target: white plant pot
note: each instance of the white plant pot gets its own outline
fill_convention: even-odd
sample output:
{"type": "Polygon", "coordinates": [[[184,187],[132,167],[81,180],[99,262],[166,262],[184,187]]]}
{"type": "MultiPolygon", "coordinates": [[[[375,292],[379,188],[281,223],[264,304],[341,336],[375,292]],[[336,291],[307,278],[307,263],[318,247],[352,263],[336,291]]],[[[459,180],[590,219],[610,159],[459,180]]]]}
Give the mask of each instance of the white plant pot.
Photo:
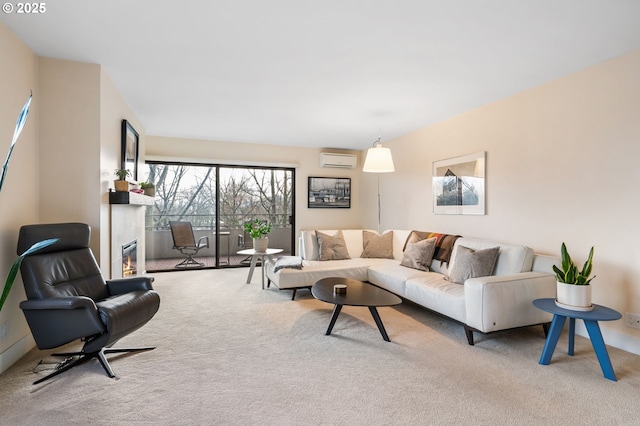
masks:
{"type": "Polygon", "coordinates": [[[256,252],[258,252],[263,253],[267,251],[268,245],[268,239],[269,238],[266,237],[262,238],[257,238],[253,239],[253,247],[256,252]]]}
{"type": "Polygon", "coordinates": [[[591,301],[591,285],[576,285],[557,282],[557,292],[556,305],[566,309],[580,311],[591,311],[593,308],[591,301]]]}

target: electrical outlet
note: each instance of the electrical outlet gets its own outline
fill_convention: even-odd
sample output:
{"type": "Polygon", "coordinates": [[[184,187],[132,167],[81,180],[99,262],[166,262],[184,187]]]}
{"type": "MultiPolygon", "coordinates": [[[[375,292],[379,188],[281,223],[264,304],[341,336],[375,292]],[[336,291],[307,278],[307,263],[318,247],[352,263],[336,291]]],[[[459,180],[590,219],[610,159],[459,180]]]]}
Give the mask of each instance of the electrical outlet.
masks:
{"type": "Polygon", "coordinates": [[[9,325],[8,321],[3,322],[5,323],[0,324],[0,340],[2,340],[6,338],[8,334],[9,327],[7,326],[9,325]]]}
{"type": "Polygon", "coordinates": [[[640,314],[626,313],[625,312],[626,324],[629,327],[636,328],[640,329],[640,314]]]}

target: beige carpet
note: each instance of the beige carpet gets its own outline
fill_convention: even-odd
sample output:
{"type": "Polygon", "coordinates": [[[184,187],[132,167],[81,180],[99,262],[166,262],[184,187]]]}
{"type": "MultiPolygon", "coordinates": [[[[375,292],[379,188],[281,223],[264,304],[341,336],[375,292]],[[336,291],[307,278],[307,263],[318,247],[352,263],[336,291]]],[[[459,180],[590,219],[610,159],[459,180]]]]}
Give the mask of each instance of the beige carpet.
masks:
{"type": "Polygon", "coordinates": [[[619,382],[604,379],[589,340],[577,336],[575,357],[566,355],[566,334],[562,336],[550,366],[537,364],[544,342],[541,327],[477,336],[475,347],[468,346],[461,326],[409,303],[379,310],[392,342],[383,342],[367,308],[344,307],[331,336],[324,335],[333,306],[314,300],[307,291],[301,291],[298,301],[290,301],[290,291],[260,290],[260,274],[255,274],[251,285],[245,284],[247,269],[157,273],[155,286],[162,298],[160,311],[149,324],[121,341],[117,346],[158,345],[155,351],[109,358],[118,379],[108,379],[98,362],[91,362],[34,387],[31,382],[47,372],[32,373],[40,359],[51,360],[45,352],[34,350],[0,376],[0,424],[17,425],[103,424],[108,425],[141,424],[381,425],[386,424],[478,424],[483,425],[544,424],[640,424],[640,357],[614,348],[608,348],[619,382]]]}

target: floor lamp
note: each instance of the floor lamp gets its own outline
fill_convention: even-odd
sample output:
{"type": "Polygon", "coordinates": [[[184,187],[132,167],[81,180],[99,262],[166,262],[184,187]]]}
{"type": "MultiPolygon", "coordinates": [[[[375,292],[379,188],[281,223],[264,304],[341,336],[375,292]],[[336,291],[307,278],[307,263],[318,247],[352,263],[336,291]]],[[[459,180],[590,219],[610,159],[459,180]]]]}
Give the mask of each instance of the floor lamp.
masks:
{"type": "Polygon", "coordinates": [[[381,138],[379,138],[374,142],[373,147],[368,149],[363,169],[363,172],[372,173],[377,173],[378,215],[378,233],[380,233],[381,215],[380,190],[380,180],[379,173],[387,173],[395,171],[393,160],[390,149],[382,147],[381,138]]]}

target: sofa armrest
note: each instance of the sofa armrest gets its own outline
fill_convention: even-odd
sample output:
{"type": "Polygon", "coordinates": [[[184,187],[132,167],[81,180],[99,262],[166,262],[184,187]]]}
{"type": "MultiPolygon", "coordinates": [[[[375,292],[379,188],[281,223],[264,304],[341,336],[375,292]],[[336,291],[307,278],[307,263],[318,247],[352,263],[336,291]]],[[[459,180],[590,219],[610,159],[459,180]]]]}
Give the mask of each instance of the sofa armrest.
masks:
{"type": "Polygon", "coordinates": [[[483,332],[488,332],[542,323],[551,321],[552,315],[536,308],[531,304],[534,299],[555,297],[556,289],[556,280],[554,275],[542,272],[525,272],[516,274],[499,276],[492,276],[468,279],[465,283],[466,325],[483,332]]]}
{"type": "Polygon", "coordinates": [[[153,290],[152,283],[155,279],[153,277],[143,276],[137,276],[137,277],[109,280],[106,281],[110,295],[112,296],[127,293],[132,291],[147,290],[153,290]]]}

